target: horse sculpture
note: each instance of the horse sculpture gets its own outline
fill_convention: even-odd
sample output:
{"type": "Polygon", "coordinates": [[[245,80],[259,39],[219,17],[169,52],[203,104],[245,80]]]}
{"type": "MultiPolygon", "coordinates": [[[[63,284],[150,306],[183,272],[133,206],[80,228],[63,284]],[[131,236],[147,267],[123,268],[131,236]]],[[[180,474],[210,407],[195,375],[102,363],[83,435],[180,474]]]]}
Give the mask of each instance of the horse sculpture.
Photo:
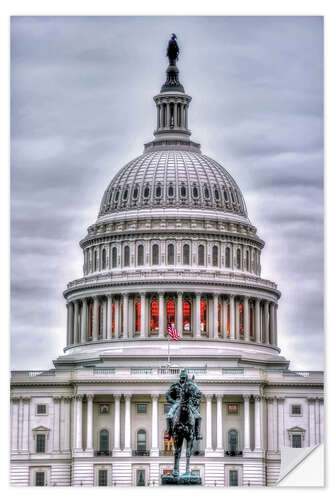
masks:
{"type": "Polygon", "coordinates": [[[200,428],[201,418],[197,408],[200,402],[201,393],[193,379],[188,379],[186,370],[182,370],[179,381],[171,385],[167,394],[167,400],[174,404],[170,410],[167,418],[168,430],[168,437],[173,437],[174,441],[174,464],[173,473],[166,475],[162,475],[162,484],[201,484],[201,477],[196,475],[191,475],[190,468],[190,459],[192,452],[194,439],[201,439],[200,428]],[[184,440],[186,440],[186,471],[184,475],[179,476],[179,463],[184,440]]]}

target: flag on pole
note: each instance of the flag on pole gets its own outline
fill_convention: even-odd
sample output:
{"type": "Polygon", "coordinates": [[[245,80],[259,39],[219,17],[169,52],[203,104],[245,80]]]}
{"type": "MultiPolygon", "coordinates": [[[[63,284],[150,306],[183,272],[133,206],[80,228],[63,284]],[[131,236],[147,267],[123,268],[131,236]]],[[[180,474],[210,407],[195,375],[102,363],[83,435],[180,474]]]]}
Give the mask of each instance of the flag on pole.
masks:
{"type": "Polygon", "coordinates": [[[170,337],[174,340],[179,340],[179,335],[177,331],[171,323],[168,323],[168,333],[170,337]]]}

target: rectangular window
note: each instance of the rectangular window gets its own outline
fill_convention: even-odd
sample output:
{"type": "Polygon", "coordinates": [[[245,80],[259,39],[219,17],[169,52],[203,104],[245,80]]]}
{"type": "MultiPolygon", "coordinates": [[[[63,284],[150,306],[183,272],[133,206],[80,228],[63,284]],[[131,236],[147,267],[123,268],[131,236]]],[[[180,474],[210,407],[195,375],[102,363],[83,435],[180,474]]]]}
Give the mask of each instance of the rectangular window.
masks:
{"type": "Polygon", "coordinates": [[[136,486],[145,486],[145,470],[140,470],[142,469],[138,470],[137,469],[136,478],[136,486]]]}
{"type": "Polygon", "coordinates": [[[238,415],[238,404],[228,404],[227,407],[227,411],[228,415],[238,415]]]}
{"type": "Polygon", "coordinates": [[[45,448],[46,438],[45,434],[37,434],[36,437],[36,452],[39,453],[45,453],[45,448]]]}
{"type": "Polygon", "coordinates": [[[110,412],[110,404],[100,404],[99,406],[100,414],[109,414],[110,412]]]}
{"type": "Polygon", "coordinates": [[[98,486],[107,486],[107,471],[108,470],[102,469],[98,471],[98,486]]]}
{"type": "Polygon", "coordinates": [[[45,415],[47,413],[46,408],[46,404],[37,404],[37,415],[45,415]]]}
{"type": "Polygon", "coordinates": [[[292,435],[292,447],[295,448],[301,448],[302,446],[302,439],[301,435],[297,434],[293,434],[295,435],[292,435]]]}
{"type": "Polygon", "coordinates": [[[45,486],[45,472],[43,472],[37,471],[35,477],[35,486],[45,486]]]}
{"type": "Polygon", "coordinates": [[[292,405],[291,408],[291,414],[296,416],[300,416],[302,413],[301,409],[301,405],[292,405]]]}
{"type": "Polygon", "coordinates": [[[238,486],[238,471],[236,470],[230,470],[229,473],[229,486],[238,486]]]}
{"type": "Polygon", "coordinates": [[[137,404],[137,413],[140,414],[146,414],[147,412],[147,404],[137,404]]]}

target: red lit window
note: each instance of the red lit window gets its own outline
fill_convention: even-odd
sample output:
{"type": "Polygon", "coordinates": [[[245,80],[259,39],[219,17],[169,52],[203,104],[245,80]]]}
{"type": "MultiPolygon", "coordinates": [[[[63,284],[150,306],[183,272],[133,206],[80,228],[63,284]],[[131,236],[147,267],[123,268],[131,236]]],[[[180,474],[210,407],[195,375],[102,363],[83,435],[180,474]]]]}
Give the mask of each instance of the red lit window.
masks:
{"type": "Polygon", "coordinates": [[[113,302],[112,307],[112,336],[116,335],[115,334],[115,305],[113,302]]]}
{"type": "Polygon", "coordinates": [[[171,301],[170,300],[167,304],[166,313],[167,311],[167,316],[166,321],[167,319],[167,324],[170,323],[171,323],[172,326],[175,326],[175,302],[171,301]]]}
{"type": "Polygon", "coordinates": [[[228,304],[227,307],[227,334],[229,337],[230,333],[230,304],[228,304]]]}
{"type": "Polygon", "coordinates": [[[200,331],[205,332],[207,332],[207,302],[205,301],[201,301],[200,304],[200,331]]]}
{"type": "Polygon", "coordinates": [[[159,305],[158,301],[152,301],[151,306],[151,316],[150,327],[152,332],[157,331],[158,331],[159,327],[159,305]]]}
{"type": "Polygon", "coordinates": [[[221,333],[221,305],[222,304],[218,303],[218,332],[221,333]]]}
{"type": "Polygon", "coordinates": [[[104,320],[103,313],[103,305],[99,305],[99,336],[102,336],[103,334],[103,318],[104,320]]]}
{"type": "Polygon", "coordinates": [[[136,332],[140,332],[141,330],[141,302],[136,302],[135,305],[135,330],[136,332]]]}
{"type": "Polygon", "coordinates": [[[183,331],[191,331],[191,303],[187,301],[184,301],[183,304],[183,331]]]}
{"type": "Polygon", "coordinates": [[[174,451],[174,441],[172,436],[170,440],[167,437],[167,432],[165,432],[164,435],[164,451],[166,452],[170,452],[170,453],[174,451]]]}
{"type": "Polygon", "coordinates": [[[239,327],[240,335],[244,336],[244,309],[243,305],[239,305],[239,327]]]}

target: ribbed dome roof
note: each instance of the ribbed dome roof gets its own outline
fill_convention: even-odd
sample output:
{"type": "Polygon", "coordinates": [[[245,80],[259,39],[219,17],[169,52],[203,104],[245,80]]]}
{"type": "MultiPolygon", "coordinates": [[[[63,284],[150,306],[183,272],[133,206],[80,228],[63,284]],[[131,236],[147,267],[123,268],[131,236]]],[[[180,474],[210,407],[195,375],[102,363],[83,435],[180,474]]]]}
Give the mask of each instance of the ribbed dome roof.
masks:
{"type": "Polygon", "coordinates": [[[104,194],[100,208],[99,217],[111,213],[124,211],[136,208],[171,207],[178,207],[208,209],[213,209],[223,212],[247,216],[246,206],[240,190],[233,178],[221,165],[206,155],[188,150],[178,150],[170,148],[171,149],[152,151],[145,153],[128,163],[118,172],[109,185],[104,194]]]}

